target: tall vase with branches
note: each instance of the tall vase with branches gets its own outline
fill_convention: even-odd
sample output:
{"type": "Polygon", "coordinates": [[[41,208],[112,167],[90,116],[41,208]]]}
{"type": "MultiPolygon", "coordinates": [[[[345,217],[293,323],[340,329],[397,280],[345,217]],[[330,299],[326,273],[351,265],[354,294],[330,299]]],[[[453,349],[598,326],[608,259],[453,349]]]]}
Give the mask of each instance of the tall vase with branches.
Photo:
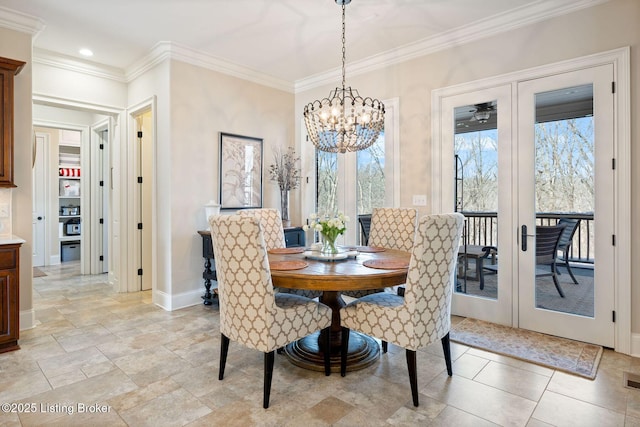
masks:
{"type": "Polygon", "coordinates": [[[283,224],[285,227],[290,225],[289,210],[289,195],[290,191],[299,187],[301,179],[301,170],[299,166],[300,161],[300,157],[297,156],[293,147],[288,147],[286,151],[283,151],[282,148],[277,148],[274,152],[274,163],[270,165],[269,169],[271,180],[277,182],[280,190],[281,200],[281,213],[283,224]]]}

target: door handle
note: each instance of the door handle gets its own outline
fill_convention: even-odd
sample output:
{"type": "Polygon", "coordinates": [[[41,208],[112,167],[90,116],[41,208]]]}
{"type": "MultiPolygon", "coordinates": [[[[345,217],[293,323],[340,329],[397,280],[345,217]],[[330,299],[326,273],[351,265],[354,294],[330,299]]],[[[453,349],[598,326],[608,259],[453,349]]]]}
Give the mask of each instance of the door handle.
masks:
{"type": "Polygon", "coordinates": [[[38,216],[37,219],[38,221],[39,219],[39,221],[43,219],[43,217],[42,216],[38,216]]]}
{"type": "Polygon", "coordinates": [[[521,228],[521,245],[522,251],[527,251],[527,237],[534,237],[536,236],[527,234],[528,228],[527,230],[527,225],[522,225],[521,228]]]}

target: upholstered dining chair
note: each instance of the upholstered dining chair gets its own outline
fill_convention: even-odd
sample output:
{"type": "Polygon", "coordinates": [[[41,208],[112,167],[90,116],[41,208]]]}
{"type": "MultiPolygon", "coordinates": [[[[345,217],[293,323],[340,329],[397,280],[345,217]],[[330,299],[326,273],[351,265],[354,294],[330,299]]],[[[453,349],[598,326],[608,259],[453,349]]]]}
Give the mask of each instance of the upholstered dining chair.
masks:
{"type": "MultiPolygon", "coordinates": [[[[277,209],[267,208],[260,208],[258,209],[251,209],[239,210],[237,213],[242,216],[252,216],[258,218],[263,231],[263,234],[267,251],[273,249],[285,248],[286,244],[283,226],[280,213],[277,209]]],[[[308,298],[315,298],[320,296],[323,292],[316,291],[297,289],[276,288],[276,292],[284,292],[304,296],[308,298]]]]}
{"type": "Polygon", "coordinates": [[[244,216],[252,216],[259,219],[263,232],[266,248],[268,250],[279,248],[284,248],[286,245],[284,231],[280,213],[277,209],[265,208],[261,208],[259,209],[245,209],[237,211],[237,214],[244,216]]]}
{"type": "Polygon", "coordinates": [[[411,251],[414,241],[414,237],[416,226],[417,211],[413,208],[374,208],[372,214],[368,245],[406,251],[411,251]]]}
{"type": "MultiPolygon", "coordinates": [[[[368,240],[368,246],[399,250],[410,252],[413,245],[416,223],[417,211],[413,208],[374,208],[371,217],[368,240]]],[[[347,291],[342,294],[355,298],[359,298],[374,293],[383,292],[385,289],[376,289],[375,290],[347,291]]],[[[402,293],[401,288],[397,291],[402,293]]]]}
{"type": "MultiPolygon", "coordinates": [[[[249,348],[264,352],[264,376],[263,407],[268,409],[269,403],[275,350],[324,328],[325,345],[329,348],[330,327],[332,315],[331,308],[321,303],[301,296],[284,293],[274,293],[269,262],[262,230],[258,219],[250,216],[228,215],[214,215],[209,218],[219,286],[221,347],[220,356],[219,380],[223,380],[230,339],[249,348]]],[[[330,352],[326,352],[324,360],[325,375],[330,375],[330,352]]]]}
{"type": "Polygon", "coordinates": [[[451,303],[456,264],[464,220],[464,215],[457,213],[424,216],[419,220],[408,271],[404,297],[388,293],[372,294],[354,301],[340,310],[342,329],[341,360],[341,375],[346,376],[346,360],[350,330],[358,331],[405,348],[409,376],[414,406],[419,406],[416,361],[416,350],[427,346],[437,340],[441,340],[448,376],[452,376],[452,367],[449,334],[451,323],[451,303]]]}

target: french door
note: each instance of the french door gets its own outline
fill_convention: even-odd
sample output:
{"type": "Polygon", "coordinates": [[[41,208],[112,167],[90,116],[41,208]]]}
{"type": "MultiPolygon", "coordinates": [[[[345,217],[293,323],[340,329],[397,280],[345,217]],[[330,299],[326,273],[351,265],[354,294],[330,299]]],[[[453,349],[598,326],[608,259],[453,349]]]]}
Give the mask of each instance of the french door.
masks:
{"type": "MultiPolygon", "coordinates": [[[[518,184],[517,223],[520,231],[517,257],[519,292],[518,304],[519,326],[523,328],[607,346],[614,347],[614,247],[613,238],[615,231],[614,171],[612,162],[614,158],[614,95],[612,91],[614,72],[612,63],[518,83],[518,161],[514,178],[518,184]],[[535,234],[546,231],[535,226],[545,222],[540,213],[560,210],[581,220],[572,240],[573,257],[569,255],[569,267],[563,263],[556,271],[563,273],[554,277],[550,266],[540,266],[540,254],[536,263],[537,250],[542,246],[543,238],[535,234]],[[560,101],[571,108],[559,107],[560,101]],[[552,282],[557,280],[560,290],[552,282]],[[570,277],[569,268],[575,276],[570,277]],[[575,211],[583,215],[572,215],[575,211]]],[[[555,225],[552,220],[545,225],[555,225]]]]}
{"type": "Polygon", "coordinates": [[[441,106],[442,136],[447,152],[443,157],[441,184],[446,201],[441,208],[443,212],[455,210],[467,215],[460,252],[467,254],[461,257],[457,270],[456,285],[453,298],[454,314],[510,325],[513,318],[512,310],[514,273],[510,266],[514,263],[514,254],[509,248],[514,248],[512,194],[514,190],[511,174],[511,161],[514,153],[511,116],[512,112],[511,85],[504,85],[443,98],[441,106]],[[485,274],[484,268],[490,261],[476,255],[486,246],[499,248],[500,267],[496,274],[485,274]]]}
{"type": "Polygon", "coordinates": [[[614,347],[614,275],[615,255],[613,243],[615,210],[613,161],[614,157],[614,101],[612,91],[613,65],[605,64],[441,97],[434,106],[440,113],[440,162],[433,167],[441,176],[442,187],[434,192],[442,202],[436,209],[461,211],[467,218],[459,259],[452,313],[607,346],[614,347]],[[562,251],[557,251],[558,265],[543,262],[536,232],[538,226],[552,227],[563,218],[579,220],[577,231],[571,238],[566,260],[562,251]]]}

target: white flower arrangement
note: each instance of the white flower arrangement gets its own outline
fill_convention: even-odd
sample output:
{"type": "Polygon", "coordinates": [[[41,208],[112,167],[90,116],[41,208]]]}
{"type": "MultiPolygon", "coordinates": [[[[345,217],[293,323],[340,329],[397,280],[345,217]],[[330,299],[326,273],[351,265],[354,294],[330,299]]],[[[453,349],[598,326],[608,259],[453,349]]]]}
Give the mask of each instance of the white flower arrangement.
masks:
{"type": "Polygon", "coordinates": [[[321,216],[316,213],[309,214],[309,224],[302,227],[306,231],[311,229],[320,233],[326,238],[335,243],[337,236],[342,235],[346,230],[346,223],[349,222],[349,217],[345,215],[340,211],[335,215],[331,216],[327,215],[321,216]]]}

